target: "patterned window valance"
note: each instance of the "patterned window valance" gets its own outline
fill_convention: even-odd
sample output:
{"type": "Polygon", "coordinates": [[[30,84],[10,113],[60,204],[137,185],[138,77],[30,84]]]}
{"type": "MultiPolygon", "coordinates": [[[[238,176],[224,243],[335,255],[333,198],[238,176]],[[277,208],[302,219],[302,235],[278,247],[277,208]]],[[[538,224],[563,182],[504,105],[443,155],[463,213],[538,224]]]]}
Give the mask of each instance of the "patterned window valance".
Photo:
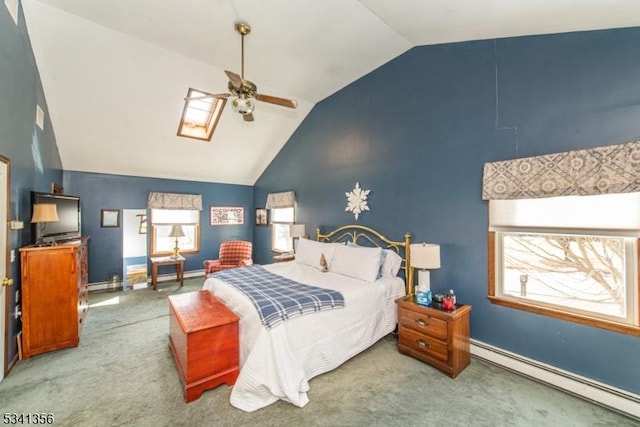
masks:
{"type": "Polygon", "coordinates": [[[265,206],[266,209],[281,208],[287,208],[295,206],[295,195],[294,191],[286,191],[288,192],[270,193],[268,194],[265,206]]]}
{"type": "Polygon", "coordinates": [[[631,141],[626,143],[518,159],[486,163],[484,167],[482,200],[501,199],[529,199],[549,197],[579,195],[592,195],[636,192],[640,191],[640,141],[631,141]]]}
{"type": "Polygon", "coordinates": [[[150,192],[148,199],[148,209],[169,209],[202,210],[202,196],[197,194],[162,193],[160,192],[150,192]]]}

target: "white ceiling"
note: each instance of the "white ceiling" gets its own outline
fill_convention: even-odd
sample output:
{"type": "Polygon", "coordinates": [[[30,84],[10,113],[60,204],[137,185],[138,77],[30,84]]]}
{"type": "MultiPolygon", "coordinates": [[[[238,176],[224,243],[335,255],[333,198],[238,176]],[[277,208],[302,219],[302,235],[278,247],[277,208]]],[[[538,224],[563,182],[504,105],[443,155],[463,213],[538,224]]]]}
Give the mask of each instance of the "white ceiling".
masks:
{"type": "Polygon", "coordinates": [[[416,45],[582,30],[640,26],[640,1],[632,0],[179,0],[22,0],[25,17],[65,170],[252,185],[316,103],[416,45]],[[245,77],[257,84],[259,93],[298,100],[299,107],[295,110],[258,102],[254,122],[246,122],[227,105],[210,143],[175,136],[188,87],[215,93],[226,92],[227,82],[224,69],[240,73],[240,37],[232,27],[239,20],[250,23],[252,31],[245,39],[245,77]]]}

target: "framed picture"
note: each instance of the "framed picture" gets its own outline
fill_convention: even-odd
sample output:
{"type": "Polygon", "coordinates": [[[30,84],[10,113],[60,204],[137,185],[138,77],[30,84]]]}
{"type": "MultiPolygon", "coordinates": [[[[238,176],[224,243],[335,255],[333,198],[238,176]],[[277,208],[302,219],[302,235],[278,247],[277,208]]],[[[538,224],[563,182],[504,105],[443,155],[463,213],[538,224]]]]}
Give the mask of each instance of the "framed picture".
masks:
{"type": "Polygon", "coordinates": [[[255,212],[255,216],[256,226],[267,226],[268,224],[268,210],[266,209],[261,208],[257,208],[255,212]]]}
{"type": "Polygon", "coordinates": [[[62,186],[52,182],[52,194],[58,195],[62,195],[63,193],[63,188],[62,186]]]}
{"type": "Polygon", "coordinates": [[[238,225],[244,223],[244,207],[218,207],[210,206],[210,225],[238,225]]]}
{"type": "Polygon", "coordinates": [[[101,209],[101,227],[107,227],[116,228],[120,227],[120,209],[101,209]]]}

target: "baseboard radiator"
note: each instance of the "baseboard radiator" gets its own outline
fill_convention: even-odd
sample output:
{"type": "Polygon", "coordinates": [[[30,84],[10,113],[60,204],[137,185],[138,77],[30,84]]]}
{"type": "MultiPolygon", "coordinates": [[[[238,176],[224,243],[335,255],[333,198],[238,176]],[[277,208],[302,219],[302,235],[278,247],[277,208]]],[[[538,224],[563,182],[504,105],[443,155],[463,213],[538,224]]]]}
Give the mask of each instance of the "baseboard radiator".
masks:
{"type": "MultiPolygon", "coordinates": [[[[88,284],[88,288],[89,292],[96,291],[105,290],[109,289],[110,281],[105,281],[103,282],[96,282],[88,284]]],[[[196,277],[205,277],[205,272],[203,268],[202,270],[186,271],[184,273],[184,279],[196,277]]],[[[158,275],[158,282],[169,281],[176,281],[176,273],[166,273],[168,274],[158,275]]],[[[151,279],[149,276],[147,279],[148,287],[151,283],[151,279]]]]}
{"type": "Polygon", "coordinates": [[[497,365],[514,372],[594,403],[600,405],[634,419],[640,421],[640,395],[636,394],[601,383],[572,373],[501,349],[476,340],[471,339],[471,355],[497,365]]]}

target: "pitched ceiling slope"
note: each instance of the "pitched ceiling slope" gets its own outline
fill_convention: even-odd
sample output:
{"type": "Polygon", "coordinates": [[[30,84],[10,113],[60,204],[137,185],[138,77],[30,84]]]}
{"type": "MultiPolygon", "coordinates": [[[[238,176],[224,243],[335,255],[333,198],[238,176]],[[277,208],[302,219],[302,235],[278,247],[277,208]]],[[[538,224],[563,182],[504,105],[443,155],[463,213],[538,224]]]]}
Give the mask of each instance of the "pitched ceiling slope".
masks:
{"type": "Polygon", "coordinates": [[[253,185],[315,104],[411,48],[420,45],[533,34],[635,26],[640,25],[640,2],[633,0],[494,0],[479,2],[464,0],[325,0],[22,0],[27,26],[42,81],[64,168],[68,170],[200,181],[253,185]],[[238,19],[250,23],[253,32],[245,38],[245,77],[256,83],[260,93],[298,100],[299,108],[292,110],[259,102],[254,113],[256,122],[246,122],[227,105],[210,143],[175,136],[188,87],[215,93],[226,92],[227,80],[223,70],[240,71],[240,37],[232,28],[238,19]]]}

